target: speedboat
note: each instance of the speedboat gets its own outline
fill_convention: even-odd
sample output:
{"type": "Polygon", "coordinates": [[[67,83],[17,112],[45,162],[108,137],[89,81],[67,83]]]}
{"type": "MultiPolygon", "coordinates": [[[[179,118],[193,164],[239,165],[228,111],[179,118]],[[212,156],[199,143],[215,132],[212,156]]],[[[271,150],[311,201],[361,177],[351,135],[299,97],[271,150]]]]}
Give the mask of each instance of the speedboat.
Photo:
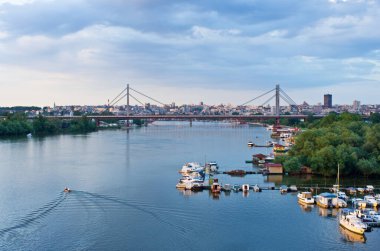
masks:
{"type": "Polygon", "coordinates": [[[249,141],[247,145],[249,146],[247,147],[253,147],[254,145],[254,143],[250,141],[249,141]]]}
{"type": "Polygon", "coordinates": [[[240,186],[238,184],[234,184],[236,185],[233,185],[232,190],[235,192],[239,192],[240,190],[240,186]]]}
{"type": "Polygon", "coordinates": [[[225,192],[230,192],[232,189],[231,185],[229,184],[224,184],[223,189],[225,192]]]}
{"type": "Polygon", "coordinates": [[[368,206],[377,207],[378,203],[376,199],[371,195],[366,195],[365,197],[364,195],[364,200],[368,206]]]}
{"type": "Polygon", "coordinates": [[[250,184],[243,184],[241,187],[242,191],[245,192],[249,191],[250,186],[248,185],[250,184]]]}
{"type": "Polygon", "coordinates": [[[298,201],[299,203],[309,205],[314,204],[314,199],[311,193],[312,192],[301,192],[303,193],[298,193],[297,198],[298,196],[298,201]]]}
{"type": "Polygon", "coordinates": [[[297,185],[292,185],[289,187],[289,191],[292,192],[297,192],[298,190],[296,186],[297,185]]]}
{"type": "Polygon", "coordinates": [[[364,193],[365,189],[363,188],[357,188],[357,191],[362,194],[364,193]]]}
{"type": "Polygon", "coordinates": [[[216,163],[218,162],[212,161],[206,164],[206,168],[209,168],[210,170],[210,172],[217,172],[219,168],[218,164],[216,163]]]}
{"type": "Polygon", "coordinates": [[[288,189],[289,188],[285,185],[281,185],[283,186],[280,186],[280,193],[287,193],[288,189]]]}
{"type": "Polygon", "coordinates": [[[359,198],[354,198],[350,201],[352,201],[352,203],[355,207],[364,208],[366,207],[366,203],[363,199],[359,198]]]}
{"type": "Polygon", "coordinates": [[[337,195],[338,193],[338,198],[343,200],[345,201],[349,200],[348,199],[347,195],[343,192],[342,191],[338,191],[337,195]]]}
{"type": "Polygon", "coordinates": [[[261,188],[256,184],[253,186],[253,190],[256,192],[261,192],[261,188]]]}
{"type": "Polygon", "coordinates": [[[67,187],[65,187],[63,191],[66,193],[72,192],[71,191],[71,189],[67,187]]]}
{"type": "Polygon", "coordinates": [[[350,211],[346,210],[343,210],[340,216],[340,221],[339,221],[341,226],[355,233],[360,234],[364,234],[364,233],[367,229],[367,225],[354,215],[350,214],[350,211]]]}
{"type": "Polygon", "coordinates": [[[204,171],[204,168],[199,165],[201,164],[194,162],[189,162],[191,163],[186,163],[179,172],[182,173],[199,172],[204,171]]]}
{"type": "Polygon", "coordinates": [[[367,185],[365,189],[365,191],[369,193],[373,193],[374,189],[373,185],[367,185]]]}

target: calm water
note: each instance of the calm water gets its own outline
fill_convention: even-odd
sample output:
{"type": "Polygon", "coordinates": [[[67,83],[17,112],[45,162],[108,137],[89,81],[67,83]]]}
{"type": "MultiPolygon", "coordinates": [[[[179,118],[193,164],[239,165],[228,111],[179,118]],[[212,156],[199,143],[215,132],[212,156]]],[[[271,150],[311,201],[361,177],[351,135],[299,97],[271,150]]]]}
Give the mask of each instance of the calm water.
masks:
{"type": "MultiPolygon", "coordinates": [[[[240,169],[251,170],[255,169],[245,162],[254,153],[267,153],[267,149],[250,149],[245,145],[250,139],[261,144],[270,139],[265,129],[218,123],[194,123],[191,129],[187,123],[160,123],[129,131],[101,131],[85,135],[67,135],[52,137],[0,141],[0,250],[200,250],[351,250],[380,250],[380,232],[378,228],[366,235],[366,240],[340,229],[336,218],[337,210],[322,210],[317,207],[304,208],[298,205],[295,194],[280,195],[279,191],[250,192],[247,197],[240,193],[222,194],[217,198],[211,196],[208,191],[196,193],[177,191],[175,185],[180,177],[178,171],[185,162],[194,161],[216,160],[222,170],[240,169]],[[73,193],[65,194],[61,191],[66,185],[73,189],[73,193]]],[[[244,183],[268,185],[286,183],[309,184],[326,181],[315,179],[298,180],[292,177],[264,177],[260,175],[248,175],[241,179],[219,174],[221,183],[244,183]]],[[[346,182],[366,183],[360,179],[346,182]]]]}

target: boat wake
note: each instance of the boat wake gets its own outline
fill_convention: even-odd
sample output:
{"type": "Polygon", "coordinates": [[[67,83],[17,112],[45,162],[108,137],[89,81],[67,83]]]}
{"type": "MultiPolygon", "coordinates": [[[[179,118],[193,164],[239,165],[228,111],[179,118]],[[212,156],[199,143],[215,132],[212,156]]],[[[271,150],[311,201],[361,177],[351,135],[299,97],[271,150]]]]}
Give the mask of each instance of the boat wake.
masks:
{"type": "Polygon", "coordinates": [[[35,210],[28,214],[24,217],[17,221],[16,224],[10,227],[6,228],[0,229],[0,237],[4,236],[7,233],[14,231],[18,229],[24,228],[45,217],[60,205],[66,198],[67,194],[61,192],[56,199],[35,210]]]}

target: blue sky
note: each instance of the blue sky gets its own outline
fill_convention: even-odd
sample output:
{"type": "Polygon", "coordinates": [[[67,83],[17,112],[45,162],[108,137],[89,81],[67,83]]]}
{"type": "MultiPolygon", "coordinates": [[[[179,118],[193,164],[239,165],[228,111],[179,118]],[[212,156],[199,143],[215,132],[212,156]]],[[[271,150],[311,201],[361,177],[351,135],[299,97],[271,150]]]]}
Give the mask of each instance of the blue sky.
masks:
{"type": "Polygon", "coordinates": [[[333,93],[333,102],[351,104],[354,99],[367,103],[380,103],[378,96],[380,88],[380,3],[374,0],[234,0],[195,1],[153,0],[0,0],[0,106],[17,105],[87,104],[104,104],[125,87],[126,83],[166,103],[198,103],[202,101],[209,104],[240,104],[272,88],[278,83],[298,104],[304,101],[314,104],[323,101],[323,93],[333,93]]]}

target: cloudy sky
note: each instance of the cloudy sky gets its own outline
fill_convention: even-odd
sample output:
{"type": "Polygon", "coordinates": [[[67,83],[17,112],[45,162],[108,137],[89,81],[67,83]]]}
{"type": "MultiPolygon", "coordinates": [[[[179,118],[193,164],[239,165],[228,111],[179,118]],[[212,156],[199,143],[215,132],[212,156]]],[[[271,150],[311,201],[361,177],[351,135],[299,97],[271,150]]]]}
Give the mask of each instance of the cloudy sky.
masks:
{"type": "MultiPolygon", "coordinates": [[[[298,103],[305,101],[314,104],[323,101],[323,93],[333,93],[333,103],[344,103],[351,104],[354,99],[367,103],[380,103],[380,3],[376,0],[195,0],[31,0],[0,0],[0,106],[26,105],[81,104],[104,104],[118,94],[127,84],[165,103],[174,102],[178,104],[204,102],[209,104],[220,103],[242,104],[279,84],[298,103]]],[[[149,100],[140,98],[144,103],[149,100]]]]}

